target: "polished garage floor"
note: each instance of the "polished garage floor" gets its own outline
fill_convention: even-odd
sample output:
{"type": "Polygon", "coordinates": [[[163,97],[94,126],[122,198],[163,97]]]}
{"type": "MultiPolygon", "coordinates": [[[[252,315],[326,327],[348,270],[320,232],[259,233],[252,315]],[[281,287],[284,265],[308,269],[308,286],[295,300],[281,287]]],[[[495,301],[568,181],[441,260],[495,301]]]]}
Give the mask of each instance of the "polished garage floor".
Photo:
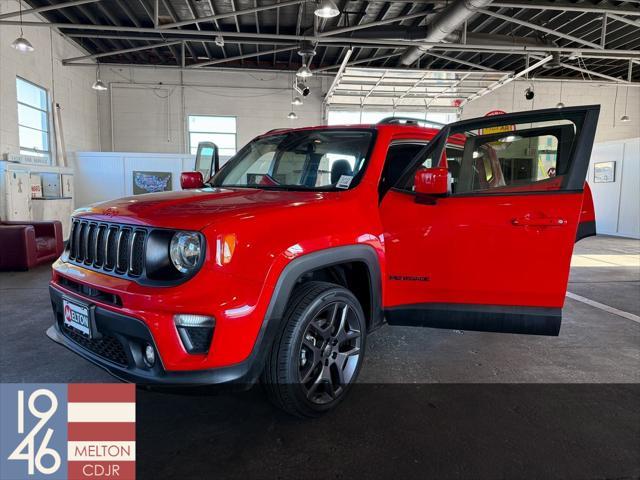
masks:
{"type": "MultiPolygon", "coordinates": [[[[268,405],[259,387],[247,393],[170,394],[138,390],[138,478],[196,478],[205,475],[215,478],[330,478],[403,476],[416,479],[428,475],[451,478],[479,478],[512,477],[573,478],[598,477],[637,478],[640,474],[640,241],[597,236],[577,243],[560,337],[556,338],[395,327],[383,327],[369,338],[367,357],[358,386],[336,412],[318,420],[304,421],[289,418],[268,405]]],[[[4,382],[114,382],[110,376],[47,339],[44,332],[52,321],[47,290],[48,268],[43,267],[27,273],[0,273],[0,379],[4,382]]]]}

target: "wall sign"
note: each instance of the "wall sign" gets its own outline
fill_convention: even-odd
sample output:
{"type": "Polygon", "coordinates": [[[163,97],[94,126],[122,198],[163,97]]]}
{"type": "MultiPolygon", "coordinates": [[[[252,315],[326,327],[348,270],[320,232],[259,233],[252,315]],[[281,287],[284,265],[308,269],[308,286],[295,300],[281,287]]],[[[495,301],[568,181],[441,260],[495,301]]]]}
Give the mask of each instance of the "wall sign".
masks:
{"type": "Polygon", "coordinates": [[[133,171],[133,193],[134,195],[159,192],[170,191],[172,190],[172,172],[159,172],[137,171],[133,171]]]}
{"type": "Polygon", "coordinates": [[[594,164],[594,183],[611,183],[615,182],[615,161],[608,161],[606,162],[600,162],[594,164]]]}

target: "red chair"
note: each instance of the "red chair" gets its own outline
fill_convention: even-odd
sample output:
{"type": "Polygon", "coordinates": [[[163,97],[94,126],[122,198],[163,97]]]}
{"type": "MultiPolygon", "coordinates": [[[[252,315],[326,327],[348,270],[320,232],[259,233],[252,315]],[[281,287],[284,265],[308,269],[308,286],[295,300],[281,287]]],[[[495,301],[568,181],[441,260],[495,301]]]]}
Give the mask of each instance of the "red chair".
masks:
{"type": "Polygon", "coordinates": [[[51,262],[61,255],[63,248],[63,242],[62,225],[60,221],[27,222],[15,221],[0,221],[0,271],[19,270],[27,270],[42,263],[51,262]]]}

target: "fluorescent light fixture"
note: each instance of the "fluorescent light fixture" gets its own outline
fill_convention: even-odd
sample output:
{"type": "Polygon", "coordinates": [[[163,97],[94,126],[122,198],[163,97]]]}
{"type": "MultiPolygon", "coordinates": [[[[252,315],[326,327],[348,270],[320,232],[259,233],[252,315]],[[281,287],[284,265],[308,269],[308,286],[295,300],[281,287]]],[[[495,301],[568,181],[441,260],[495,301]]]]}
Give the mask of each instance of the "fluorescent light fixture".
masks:
{"type": "Polygon", "coordinates": [[[321,18],[332,18],[337,16],[341,13],[334,1],[330,0],[321,0],[317,2],[317,6],[314,12],[315,15],[321,18]]]}

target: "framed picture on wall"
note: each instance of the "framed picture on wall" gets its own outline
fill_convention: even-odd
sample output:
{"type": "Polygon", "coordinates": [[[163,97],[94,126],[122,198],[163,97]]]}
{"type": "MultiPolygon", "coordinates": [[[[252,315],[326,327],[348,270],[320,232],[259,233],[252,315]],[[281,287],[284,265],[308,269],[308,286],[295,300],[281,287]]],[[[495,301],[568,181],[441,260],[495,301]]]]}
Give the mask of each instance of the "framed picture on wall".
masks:
{"type": "Polygon", "coordinates": [[[609,161],[607,162],[600,162],[594,164],[594,183],[611,183],[615,182],[615,161],[609,161]]]}
{"type": "Polygon", "coordinates": [[[134,195],[159,192],[170,191],[172,190],[172,173],[170,172],[133,171],[133,193],[134,195]]]}

